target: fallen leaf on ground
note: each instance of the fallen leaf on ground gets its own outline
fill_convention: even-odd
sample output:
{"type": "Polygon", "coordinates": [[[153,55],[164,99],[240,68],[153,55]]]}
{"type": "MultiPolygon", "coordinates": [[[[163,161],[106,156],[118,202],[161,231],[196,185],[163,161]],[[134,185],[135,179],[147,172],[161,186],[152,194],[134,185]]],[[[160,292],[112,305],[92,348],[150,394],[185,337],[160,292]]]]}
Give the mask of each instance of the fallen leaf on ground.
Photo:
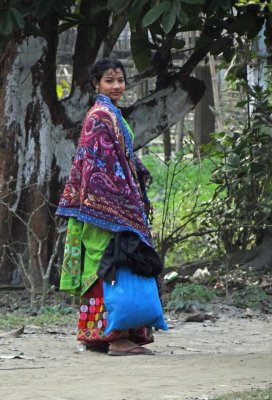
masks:
{"type": "Polygon", "coordinates": [[[24,331],[24,326],[21,326],[21,327],[15,330],[10,331],[6,332],[0,332],[0,338],[14,338],[18,337],[22,335],[24,331]]]}
{"type": "Polygon", "coordinates": [[[34,360],[34,358],[26,356],[22,354],[18,354],[6,355],[1,355],[0,353],[0,359],[5,359],[9,360],[10,359],[19,359],[34,360]]]}
{"type": "Polygon", "coordinates": [[[196,313],[191,315],[190,315],[184,319],[184,322],[204,322],[202,321],[208,320],[215,321],[216,317],[214,314],[200,313],[196,313]]]}

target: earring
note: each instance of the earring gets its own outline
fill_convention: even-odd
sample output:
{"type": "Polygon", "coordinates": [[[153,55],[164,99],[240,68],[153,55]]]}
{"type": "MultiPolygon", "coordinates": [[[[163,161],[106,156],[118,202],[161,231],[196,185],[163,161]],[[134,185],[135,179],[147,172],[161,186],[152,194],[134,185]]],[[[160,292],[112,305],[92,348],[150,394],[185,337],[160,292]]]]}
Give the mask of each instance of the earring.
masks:
{"type": "Polygon", "coordinates": [[[98,93],[99,92],[98,87],[96,87],[95,92],[96,93],[98,93]]]}

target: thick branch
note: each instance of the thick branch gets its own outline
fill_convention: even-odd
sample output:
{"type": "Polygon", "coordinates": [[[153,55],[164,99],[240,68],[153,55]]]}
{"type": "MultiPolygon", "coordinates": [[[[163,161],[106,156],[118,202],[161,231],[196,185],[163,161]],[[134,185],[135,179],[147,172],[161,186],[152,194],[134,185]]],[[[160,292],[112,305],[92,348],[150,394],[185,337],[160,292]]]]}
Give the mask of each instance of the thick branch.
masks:
{"type": "MultiPolygon", "coordinates": [[[[97,4],[97,0],[81,0],[80,14],[86,16],[87,23],[83,23],[78,26],[78,30],[74,56],[73,57],[74,64],[72,88],[73,90],[78,85],[83,92],[86,92],[86,85],[89,81],[89,73],[90,67],[94,62],[96,58],[102,42],[108,31],[110,12],[106,10],[101,11],[94,15],[92,14],[91,9],[97,4]]],[[[105,0],[100,0],[101,6],[105,3],[106,7],[107,1],[105,0]]]]}
{"type": "Polygon", "coordinates": [[[138,101],[129,109],[124,111],[128,119],[130,124],[135,133],[134,149],[136,150],[142,147],[161,134],[164,130],[169,128],[181,119],[185,115],[192,110],[195,104],[203,95],[205,87],[202,81],[189,77],[187,81],[187,87],[190,89],[187,91],[182,88],[181,83],[177,80],[164,89],[159,90],[144,98],[138,101]]]}
{"type": "Polygon", "coordinates": [[[182,82],[186,82],[186,81],[194,69],[204,57],[208,54],[210,50],[210,46],[205,46],[193,52],[192,54],[186,62],[181,68],[179,73],[179,77],[181,81],[182,82]]]}
{"type": "Polygon", "coordinates": [[[120,35],[124,29],[127,23],[127,18],[126,14],[122,13],[114,17],[111,25],[108,30],[108,32],[104,40],[103,47],[103,57],[107,57],[111,55],[112,50],[118,39],[120,35]]]}
{"type": "Polygon", "coordinates": [[[53,119],[54,117],[59,118],[59,113],[57,97],[56,90],[56,59],[58,40],[58,29],[59,19],[57,14],[51,14],[39,22],[40,26],[47,43],[43,50],[43,56],[37,63],[33,68],[33,72],[32,75],[35,82],[35,87],[40,85],[42,97],[43,99],[50,109],[53,119]]]}

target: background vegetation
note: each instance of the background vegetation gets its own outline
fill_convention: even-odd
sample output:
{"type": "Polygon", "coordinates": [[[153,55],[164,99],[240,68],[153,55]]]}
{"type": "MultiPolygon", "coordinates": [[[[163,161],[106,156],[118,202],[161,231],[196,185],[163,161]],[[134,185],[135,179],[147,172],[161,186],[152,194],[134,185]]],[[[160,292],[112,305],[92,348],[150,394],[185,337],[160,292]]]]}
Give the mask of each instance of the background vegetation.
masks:
{"type": "Polygon", "coordinates": [[[189,263],[219,270],[224,267],[228,272],[271,271],[272,260],[271,211],[271,59],[272,7],[270,1],[218,0],[171,0],[167,1],[147,0],[94,0],[42,1],[2,0],[0,4],[1,79],[0,84],[1,127],[0,148],[0,275],[5,285],[23,284],[31,293],[31,308],[37,303],[37,294],[42,293],[39,306],[44,307],[51,287],[58,284],[65,227],[56,227],[54,212],[70,165],[84,114],[89,107],[93,95],[89,80],[89,68],[97,58],[114,54],[124,61],[129,72],[129,88],[123,105],[123,112],[136,131],[135,149],[141,149],[141,157],[153,175],[154,181],[149,193],[154,205],[155,215],[153,230],[155,245],[167,268],[180,268],[189,263]],[[70,81],[57,74],[60,59],[70,71],[70,81]],[[58,50],[58,42],[67,38],[68,50],[64,58],[58,50]],[[159,146],[151,140],[159,137],[163,139],[159,146]],[[214,121],[207,126],[207,119],[214,121]]]}

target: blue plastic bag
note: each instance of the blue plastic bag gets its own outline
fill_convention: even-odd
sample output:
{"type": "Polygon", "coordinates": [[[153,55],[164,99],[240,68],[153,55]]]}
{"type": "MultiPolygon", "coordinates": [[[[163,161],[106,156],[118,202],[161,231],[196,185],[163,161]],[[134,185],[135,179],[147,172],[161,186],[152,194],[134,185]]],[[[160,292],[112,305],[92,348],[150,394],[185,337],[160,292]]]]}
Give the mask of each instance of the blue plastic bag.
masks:
{"type": "Polygon", "coordinates": [[[104,281],[103,283],[104,299],[105,306],[108,313],[108,323],[104,333],[106,335],[114,329],[120,330],[124,330],[132,328],[138,328],[145,325],[154,327],[156,329],[168,330],[168,328],[164,318],[161,304],[155,279],[134,274],[129,267],[119,267],[116,271],[116,281],[113,285],[104,281]]]}

